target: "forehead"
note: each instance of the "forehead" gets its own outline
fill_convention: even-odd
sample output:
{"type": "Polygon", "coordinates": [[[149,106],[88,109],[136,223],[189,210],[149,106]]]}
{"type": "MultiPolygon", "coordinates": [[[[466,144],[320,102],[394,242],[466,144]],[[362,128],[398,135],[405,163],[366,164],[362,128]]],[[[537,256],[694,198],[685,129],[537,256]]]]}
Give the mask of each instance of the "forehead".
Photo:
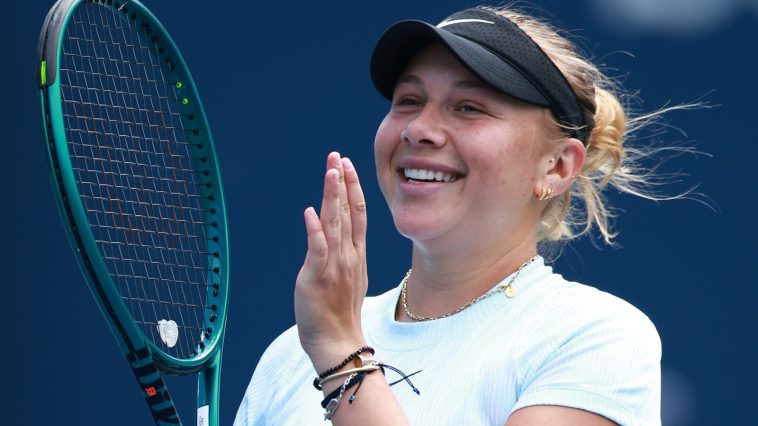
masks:
{"type": "Polygon", "coordinates": [[[406,65],[398,80],[398,84],[431,73],[444,74],[461,81],[465,81],[468,85],[486,88],[490,86],[472,73],[450,53],[448,49],[438,43],[434,43],[420,50],[406,65]]]}

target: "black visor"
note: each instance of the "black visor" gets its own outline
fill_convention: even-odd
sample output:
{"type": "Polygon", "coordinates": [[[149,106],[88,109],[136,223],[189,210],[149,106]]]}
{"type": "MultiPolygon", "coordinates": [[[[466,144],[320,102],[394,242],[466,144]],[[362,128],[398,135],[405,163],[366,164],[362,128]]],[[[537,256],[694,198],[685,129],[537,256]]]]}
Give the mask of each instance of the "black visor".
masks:
{"type": "Polygon", "coordinates": [[[501,92],[528,103],[549,108],[555,115],[559,123],[568,128],[571,135],[585,143],[592,124],[585,122],[581,107],[570,85],[563,75],[537,44],[510,20],[487,10],[475,8],[455,13],[436,26],[421,21],[409,20],[396,23],[385,32],[375,46],[371,60],[371,77],[376,88],[386,99],[391,99],[397,81],[409,61],[423,48],[435,42],[444,44],[454,56],[475,75],[501,92]]]}

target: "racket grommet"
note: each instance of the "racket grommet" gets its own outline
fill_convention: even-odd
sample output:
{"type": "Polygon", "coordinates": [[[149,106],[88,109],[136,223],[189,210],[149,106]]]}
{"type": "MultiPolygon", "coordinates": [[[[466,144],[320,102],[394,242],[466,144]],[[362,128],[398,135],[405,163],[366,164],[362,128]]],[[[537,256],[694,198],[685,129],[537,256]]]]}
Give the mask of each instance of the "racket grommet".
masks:
{"type": "Polygon", "coordinates": [[[219,237],[217,236],[215,236],[211,239],[215,242],[218,242],[219,241],[219,237]]]}
{"type": "Polygon", "coordinates": [[[212,221],[211,224],[212,227],[216,227],[218,226],[218,222],[216,221],[212,221]]]}
{"type": "MultiPolygon", "coordinates": [[[[211,214],[215,214],[217,212],[216,208],[212,208],[209,210],[211,214]]],[[[217,241],[218,240],[218,236],[216,236],[215,238],[214,236],[214,241],[217,241]]]]}
{"type": "Polygon", "coordinates": [[[214,314],[213,314],[209,316],[209,321],[214,322],[216,321],[214,320],[216,320],[218,316],[214,314]]]}
{"type": "Polygon", "coordinates": [[[210,171],[206,169],[207,170],[203,170],[203,174],[206,176],[208,176],[210,173],[210,171]]]}
{"type": "Polygon", "coordinates": [[[209,194],[211,195],[208,195],[208,199],[210,200],[214,200],[215,198],[213,194],[209,194]]]}
{"type": "Polygon", "coordinates": [[[220,268],[218,267],[214,267],[213,270],[214,273],[218,273],[220,272],[220,268]]]}
{"type": "Polygon", "coordinates": [[[220,255],[221,254],[217,251],[216,250],[213,254],[214,257],[218,258],[220,255]]]}
{"type": "Polygon", "coordinates": [[[213,185],[209,182],[208,182],[205,184],[206,188],[211,188],[212,186],[213,185]]]}

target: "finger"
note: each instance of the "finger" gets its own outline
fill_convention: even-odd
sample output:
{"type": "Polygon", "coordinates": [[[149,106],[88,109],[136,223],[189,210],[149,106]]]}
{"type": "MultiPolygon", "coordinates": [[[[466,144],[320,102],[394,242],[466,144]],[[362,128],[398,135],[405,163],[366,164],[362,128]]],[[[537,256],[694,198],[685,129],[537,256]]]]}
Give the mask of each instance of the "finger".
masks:
{"type": "Polygon", "coordinates": [[[320,220],[313,207],[308,207],[304,213],[304,217],[307,235],[307,242],[308,248],[301,272],[302,277],[308,281],[312,281],[321,275],[326,267],[329,249],[325,237],[320,220]]]}
{"type": "Polygon", "coordinates": [[[324,190],[321,208],[320,221],[321,227],[327,244],[329,248],[328,254],[330,258],[340,256],[341,232],[341,223],[339,201],[339,172],[332,168],[326,171],[324,182],[324,190]]]}
{"type": "MultiPolygon", "coordinates": [[[[337,169],[338,165],[341,163],[339,153],[335,152],[331,152],[327,157],[326,165],[326,169],[327,173],[330,169],[337,169]]],[[[325,201],[326,199],[326,191],[327,181],[325,176],[324,187],[324,198],[322,198],[321,210],[319,216],[323,218],[325,211],[324,209],[326,205],[325,201]]]]}
{"type": "Polygon", "coordinates": [[[339,172],[339,185],[338,187],[340,216],[341,244],[346,244],[345,248],[353,248],[347,245],[352,243],[352,234],[351,211],[346,189],[344,169],[342,160],[338,154],[335,156],[329,159],[336,162],[332,166],[339,172]]]}
{"type": "Polygon", "coordinates": [[[352,241],[354,246],[361,249],[365,248],[365,243],[367,224],[367,219],[365,198],[361,187],[356,169],[349,158],[343,158],[342,160],[345,177],[345,183],[350,210],[352,241]]]}

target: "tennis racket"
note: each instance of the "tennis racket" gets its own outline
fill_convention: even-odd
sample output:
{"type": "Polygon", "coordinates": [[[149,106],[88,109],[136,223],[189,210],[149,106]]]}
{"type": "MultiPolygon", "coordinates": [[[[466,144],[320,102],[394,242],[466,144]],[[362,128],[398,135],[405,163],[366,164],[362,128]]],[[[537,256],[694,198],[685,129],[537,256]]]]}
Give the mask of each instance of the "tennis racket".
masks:
{"type": "Polygon", "coordinates": [[[157,426],[182,424],[161,373],[175,375],[198,374],[197,425],[218,425],[219,381],[228,292],[229,260],[226,217],[219,169],[209,128],[196,88],[178,49],[162,25],[148,9],[136,0],[58,0],[45,18],[38,45],[38,79],[50,171],[61,216],[85,279],[137,380],[157,426]]]}

